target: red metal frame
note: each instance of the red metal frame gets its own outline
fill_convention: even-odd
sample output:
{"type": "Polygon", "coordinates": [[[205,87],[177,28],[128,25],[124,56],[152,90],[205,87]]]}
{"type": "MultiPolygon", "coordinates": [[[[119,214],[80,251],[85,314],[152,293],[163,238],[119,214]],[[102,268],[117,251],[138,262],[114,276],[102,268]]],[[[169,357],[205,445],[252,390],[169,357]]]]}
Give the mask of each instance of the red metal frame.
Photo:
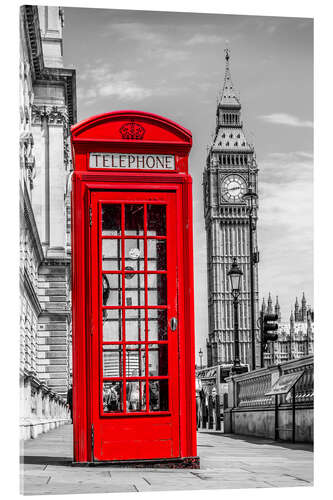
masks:
{"type": "MultiPolygon", "coordinates": [[[[129,194],[123,200],[130,203],[133,198],[140,199],[140,191],[144,201],[155,197],[155,202],[173,196],[176,215],[176,255],[178,303],[178,380],[179,394],[173,394],[179,407],[179,449],[174,451],[168,458],[196,459],[196,438],[194,360],[194,323],[192,221],[192,180],[188,172],[188,157],[192,144],[191,133],[177,124],[156,115],[134,111],[122,111],[93,117],[72,127],[72,145],[74,165],[72,199],[72,275],[73,329],[73,406],[74,428],[74,462],[85,463],[93,461],[92,440],[101,439],[96,429],[92,430],[96,409],[93,403],[94,380],[93,375],[97,370],[93,355],[96,337],[101,331],[95,311],[99,308],[100,294],[90,292],[98,286],[92,282],[93,267],[96,257],[99,217],[97,209],[103,196],[111,200],[129,194]],[[175,171],[118,170],[89,168],[89,152],[109,152],[175,155],[175,171]],[[144,130],[144,137],[122,139],[120,130],[123,126],[133,122],[144,130]],[[90,227],[90,216],[93,222],[90,227]]],[[[149,426],[153,418],[165,418],[170,412],[153,415],[140,412],[140,415],[132,414],[127,418],[144,419],[149,426]]],[[[162,459],[168,455],[155,456],[148,453],[141,456],[124,457],[134,459],[162,459]]],[[[119,427],[128,415],[112,417],[119,427]]]]}

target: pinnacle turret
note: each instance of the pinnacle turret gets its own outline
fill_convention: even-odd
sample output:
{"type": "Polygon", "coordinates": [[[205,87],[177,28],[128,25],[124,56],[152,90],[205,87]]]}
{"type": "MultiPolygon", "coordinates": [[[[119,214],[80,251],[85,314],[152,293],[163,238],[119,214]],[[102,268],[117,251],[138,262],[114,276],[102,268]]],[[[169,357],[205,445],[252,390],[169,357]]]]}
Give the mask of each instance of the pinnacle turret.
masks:
{"type": "Polygon", "coordinates": [[[306,300],[304,292],[303,293],[302,299],[301,314],[301,319],[303,322],[306,321],[307,317],[307,309],[306,300]]]}
{"type": "Polygon", "coordinates": [[[219,107],[226,108],[236,109],[240,109],[241,105],[238,97],[235,91],[231,76],[229,61],[230,59],[230,49],[226,47],[225,52],[225,72],[223,88],[220,98],[219,103],[219,107]]]}
{"type": "Polygon", "coordinates": [[[266,312],[266,305],[264,297],[263,299],[261,309],[261,311],[264,315],[266,312]]]}
{"type": "Polygon", "coordinates": [[[295,315],[295,321],[299,321],[300,317],[299,308],[298,298],[296,296],[295,307],[294,305],[295,315]]]}
{"type": "Polygon", "coordinates": [[[267,314],[271,314],[273,313],[273,309],[272,302],[271,293],[269,292],[268,300],[267,305],[268,303],[267,308],[267,314]]]}
{"type": "Polygon", "coordinates": [[[276,296],[275,311],[275,313],[278,317],[278,321],[281,322],[281,311],[278,299],[278,296],[276,296]]]}

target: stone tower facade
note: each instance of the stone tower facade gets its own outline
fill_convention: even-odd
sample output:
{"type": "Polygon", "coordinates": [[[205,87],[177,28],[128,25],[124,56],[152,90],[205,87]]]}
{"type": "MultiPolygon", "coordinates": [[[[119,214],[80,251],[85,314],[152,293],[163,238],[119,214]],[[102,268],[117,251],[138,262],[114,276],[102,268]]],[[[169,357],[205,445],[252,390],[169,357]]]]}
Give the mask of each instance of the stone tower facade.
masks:
{"type": "MultiPolygon", "coordinates": [[[[240,357],[241,363],[251,364],[251,318],[250,275],[250,245],[249,241],[250,231],[248,203],[242,196],[250,189],[257,194],[257,168],[254,149],[247,140],[244,133],[241,112],[241,104],[232,82],[230,68],[230,54],[228,49],[225,49],[225,72],[223,89],[217,104],[215,137],[208,153],[207,161],[203,176],[204,198],[204,210],[207,241],[208,303],[209,315],[209,327],[207,343],[207,362],[209,367],[219,363],[225,364],[232,363],[234,354],[233,313],[233,301],[228,274],[234,256],[243,272],[239,302],[239,325],[240,357]]],[[[258,312],[258,277],[256,259],[254,261],[254,308],[256,344],[258,336],[257,322],[258,312]]],[[[258,257],[256,228],[257,212],[257,201],[254,200],[252,214],[252,228],[254,256],[258,257]]],[[[258,345],[256,345],[256,356],[258,364],[258,345]]]]}
{"type": "Polygon", "coordinates": [[[76,122],[76,97],[75,70],[63,68],[63,30],[64,16],[62,8],[54,6],[33,6],[27,5],[20,8],[20,230],[20,383],[21,393],[20,431],[22,439],[28,439],[68,421],[69,417],[66,400],[71,371],[71,303],[70,262],[70,236],[67,223],[69,202],[68,179],[72,168],[69,141],[70,126],[76,122]]]}

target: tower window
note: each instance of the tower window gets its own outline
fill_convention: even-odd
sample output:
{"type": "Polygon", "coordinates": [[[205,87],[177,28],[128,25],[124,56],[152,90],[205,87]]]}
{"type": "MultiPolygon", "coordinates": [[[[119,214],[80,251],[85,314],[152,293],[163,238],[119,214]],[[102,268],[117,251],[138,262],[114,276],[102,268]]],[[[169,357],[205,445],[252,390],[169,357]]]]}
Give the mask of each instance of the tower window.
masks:
{"type": "Polygon", "coordinates": [[[240,134],[237,134],[237,138],[240,138],[240,134]]]}
{"type": "Polygon", "coordinates": [[[237,147],[238,146],[238,142],[237,141],[233,144],[237,147]]]}
{"type": "Polygon", "coordinates": [[[243,140],[242,145],[243,146],[245,146],[245,142],[243,140]]]}
{"type": "Polygon", "coordinates": [[[225,138],[225,133],[223,133],[222,136],[222,138],[225,138]]]}
{"type": "Polygon", "coordinates": [[[229,146],[229,141],[227,141],[226,144],[226,146],[229,146]]]}
{"type": "Polygon", "coordinates": [[[233,138],[233,134],[231,133],[229,136],[229,138],[233,138]]]}

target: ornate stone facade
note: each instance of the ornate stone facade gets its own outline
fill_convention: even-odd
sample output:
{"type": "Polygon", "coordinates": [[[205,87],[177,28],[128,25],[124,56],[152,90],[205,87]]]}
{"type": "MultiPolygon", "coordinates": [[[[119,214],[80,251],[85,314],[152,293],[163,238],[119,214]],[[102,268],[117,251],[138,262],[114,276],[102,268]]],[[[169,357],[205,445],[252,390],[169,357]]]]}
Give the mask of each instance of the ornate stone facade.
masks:
{"type": "Polygon", "coordinates": [[[307,305],[305,295],[303,295],[300,308],[297,297],[293,310],[292,308],[289,322],[282,322],[278,297],[276,297],[276,302],[273,310],[271,295],[268,296],[267,307],[264,298],[261,309],[263,313],[271,314],[273,313],[277,314],[279,318],[278,338],[277,342],[269,343],[264,354],[264,366],[268,366],[314,354],[314,314],[312,308],[307,305]]]}
{"type": "Polygon", "coordinates": [[[63,10],[57,7],[23,6],[20,12],[20,230],[20,291],[21,295],[20,336],[21,438],[28,439],[68,421],[69,414],[65,402],[71,369],[70,280],[68,233],[68,203],[69,193],[67,180],[71,169],[70,155],[68,150],[69,126],[76,121],[75,71],[62,68],[62,44],[63,10]]]}
{"type": "MultiPolygon", "coordinates": [[[[234,342],[233,327],[233,303],[228,274],[234,256],[244,273],[241,282],[241,292],[239,300],[240,353],[241,363],[251,364],[251,313],[250,290],[250,257],[249,234],[250,229],[247,203],[242,195],[250,188],[257,193],[257,168],[254,149],[246,139],[241,118],[241,104],[233,86],[229,64],[230,53],[226,49],[226,65],[223,89],[217,105],[215,138],[209,149],[206,166],[203,176],[204,198],[204,210],[207,241],[208,304],[209,316],[209,327],[207,343],[207,355],[208,367],[219,363],[226,364],[233,361],[234,342]]],[[[254,300],[255,318],[258,318],[258,285],[257,266],[254,264],[254,300]]],[[[257,205],[254,201],[253,212],[252,232],[254,251],[257,256],[256,229],[257,205]]],[[[256,357],[258,362],[258,346],[256,346],[256,357]]],[[[256,339],[259,331],[255,326],[256,339]]]]}

